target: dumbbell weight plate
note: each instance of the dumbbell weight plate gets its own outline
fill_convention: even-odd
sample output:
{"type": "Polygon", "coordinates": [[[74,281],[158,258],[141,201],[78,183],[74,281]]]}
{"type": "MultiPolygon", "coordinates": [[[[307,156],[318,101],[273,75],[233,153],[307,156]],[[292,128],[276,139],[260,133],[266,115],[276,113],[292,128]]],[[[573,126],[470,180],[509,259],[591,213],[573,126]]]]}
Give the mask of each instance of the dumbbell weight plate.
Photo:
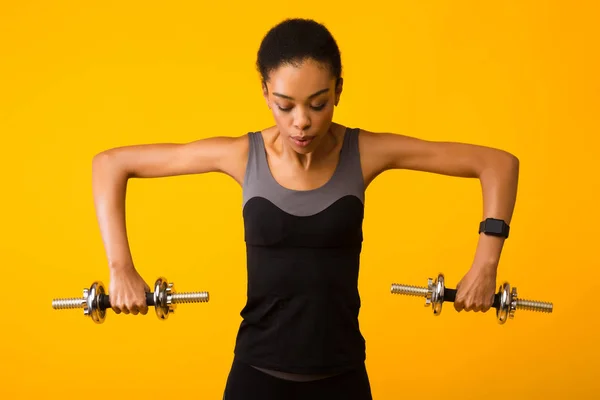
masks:
{"type": "Polygon", "coordinates": [[[103,307],[103,300],[105,296],[108,302],[108,297],[104,286],[102,282],[93,282],[89,289],[84,289],[84,298],[87,298],[86,302],[86,306],[84,309],[84,314],[91,317],[92,320],[96,323],[101,323],[105,320],[107,307],[103,307]]]}
{"type": "Polygon", "coordinates": [[[174,284],[170,282],[170,285],[164,277],[159,277],[155,282],[153,297],[153,304],[155,304],[155,311],[159,319],[167,319],[170,313],[173,313],[176,305],[172,303],[171,294],[174,288],[174,284]]]}

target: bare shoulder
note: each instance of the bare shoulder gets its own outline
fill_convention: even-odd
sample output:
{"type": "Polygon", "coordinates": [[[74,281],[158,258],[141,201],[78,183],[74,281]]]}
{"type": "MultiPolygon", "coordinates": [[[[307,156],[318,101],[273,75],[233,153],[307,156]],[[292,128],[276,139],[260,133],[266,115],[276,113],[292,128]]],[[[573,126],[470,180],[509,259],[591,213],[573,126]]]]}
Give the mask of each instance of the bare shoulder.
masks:
{"type": "Polygon", "coordinates": [[[219,171],[232,177],[238,184],[242,185],[245,173],[249,151],[249,136],[247,133],[239,136],[217,136],[206,139],[203,139],[213,144],[214,155],[218,158],[219,171]]]}
{"type": "Polygon", "coordinates": [[[405,146],[403,144],[414,139],[406,136],[388,132],[376,132],[360,128],[359,131],[359,149],[364,181],[366,185],[372,182],[379,174],[392,167],[390,154],[394,154],[394,149],[405,146]]]}
{"type": "Polygon", "coordinates": [[[391,145],[394,149],[400,146],[411,145],[424,144],[425,140],[415,137],[393,132],[382,132],[366,130],[361,128],[359,136],[360,140],[359,141],[361,148],[365,150],[368,154],[375,154],[379,156],[378,152],[389,150],[391,145]]]}

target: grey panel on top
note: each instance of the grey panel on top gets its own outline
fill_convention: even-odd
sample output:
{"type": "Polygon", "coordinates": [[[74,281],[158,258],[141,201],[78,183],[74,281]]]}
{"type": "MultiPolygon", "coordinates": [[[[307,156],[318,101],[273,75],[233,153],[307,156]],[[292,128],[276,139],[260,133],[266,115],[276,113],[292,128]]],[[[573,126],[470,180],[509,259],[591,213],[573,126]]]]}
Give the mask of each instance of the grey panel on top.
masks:
{"type": "Polygon", "coordinates": [[[261,197],[268,200],[285,212],[297,216],[309,216],[321,212],[341,198],[349,195],[356,196],[364,205],[364,184],[360,162],[358,143],[359,128],[347,128],[345,133],[338,163],[335,172],[327,183],[320,187],[313,190],[294,190],[281,186],[274,178],[269,167],[264,143],[261,131],[249,132],[249,151],[245,177],[243,187],[243,208],[250,199],[256,197],[261,197]]]}

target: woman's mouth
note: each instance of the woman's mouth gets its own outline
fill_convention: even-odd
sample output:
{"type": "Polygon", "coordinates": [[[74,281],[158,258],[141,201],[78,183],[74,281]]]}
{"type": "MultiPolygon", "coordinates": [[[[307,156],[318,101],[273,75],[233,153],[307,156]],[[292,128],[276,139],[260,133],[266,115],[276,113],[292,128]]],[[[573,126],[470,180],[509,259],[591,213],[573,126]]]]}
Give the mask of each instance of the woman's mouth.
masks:
{"type": "Polygon", "coordinates": [[[315,137],[310,137],[306,136],[308,137],[291,137],[292,140],[297,146],[302,147],[307,147],[311,143],[314,138],[315,137]]]}

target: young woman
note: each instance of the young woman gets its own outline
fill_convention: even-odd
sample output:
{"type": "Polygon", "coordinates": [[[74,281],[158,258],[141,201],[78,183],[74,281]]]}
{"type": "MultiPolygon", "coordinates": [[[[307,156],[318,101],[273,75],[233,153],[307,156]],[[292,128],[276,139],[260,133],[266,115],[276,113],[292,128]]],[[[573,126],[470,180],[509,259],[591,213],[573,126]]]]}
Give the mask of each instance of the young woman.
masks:
{"type": "Polygon", "coordinates": [[[485,312],[491,307],[496,287],[496,270],[516,199],[519,162],[517,158],[505,151],[471,144],[427,141],[393,133],[378,133],[333,123],[334,108],[340,100],[343,84],[340,53],[336,42],[326,27],[312,20],[289,19],[272,28],[265,36],[258,51],[257,67],[262,77],[262,93],[274,119],[274,126],[235,137],[216,136],[182,144],[144,144],[109,149],[95,156],[93,162],[93,191],[98,220],[110,268],[109,294],[113,311],[117,313],[147,314],[144,292],[151,290],[134,266],[127,239],[125,221],[125,200],[127,179],[221,172],[233,178],[242,188],[248,278],[247,297],[235,345],[235,355],[223,396],[226,400],[323,399],[367,400],[372,398],[369,380],[365,365],[365,343],[358,324],[360,301],[357,285],[361,247],[365,188],[380,174],[389,169],[406,169],[480,179],[484,203],[483,219],[493,218],[504,227],[497,232],[492,228],[482,230],[472,265],[457,286],[456,310],[485,312]]]}

